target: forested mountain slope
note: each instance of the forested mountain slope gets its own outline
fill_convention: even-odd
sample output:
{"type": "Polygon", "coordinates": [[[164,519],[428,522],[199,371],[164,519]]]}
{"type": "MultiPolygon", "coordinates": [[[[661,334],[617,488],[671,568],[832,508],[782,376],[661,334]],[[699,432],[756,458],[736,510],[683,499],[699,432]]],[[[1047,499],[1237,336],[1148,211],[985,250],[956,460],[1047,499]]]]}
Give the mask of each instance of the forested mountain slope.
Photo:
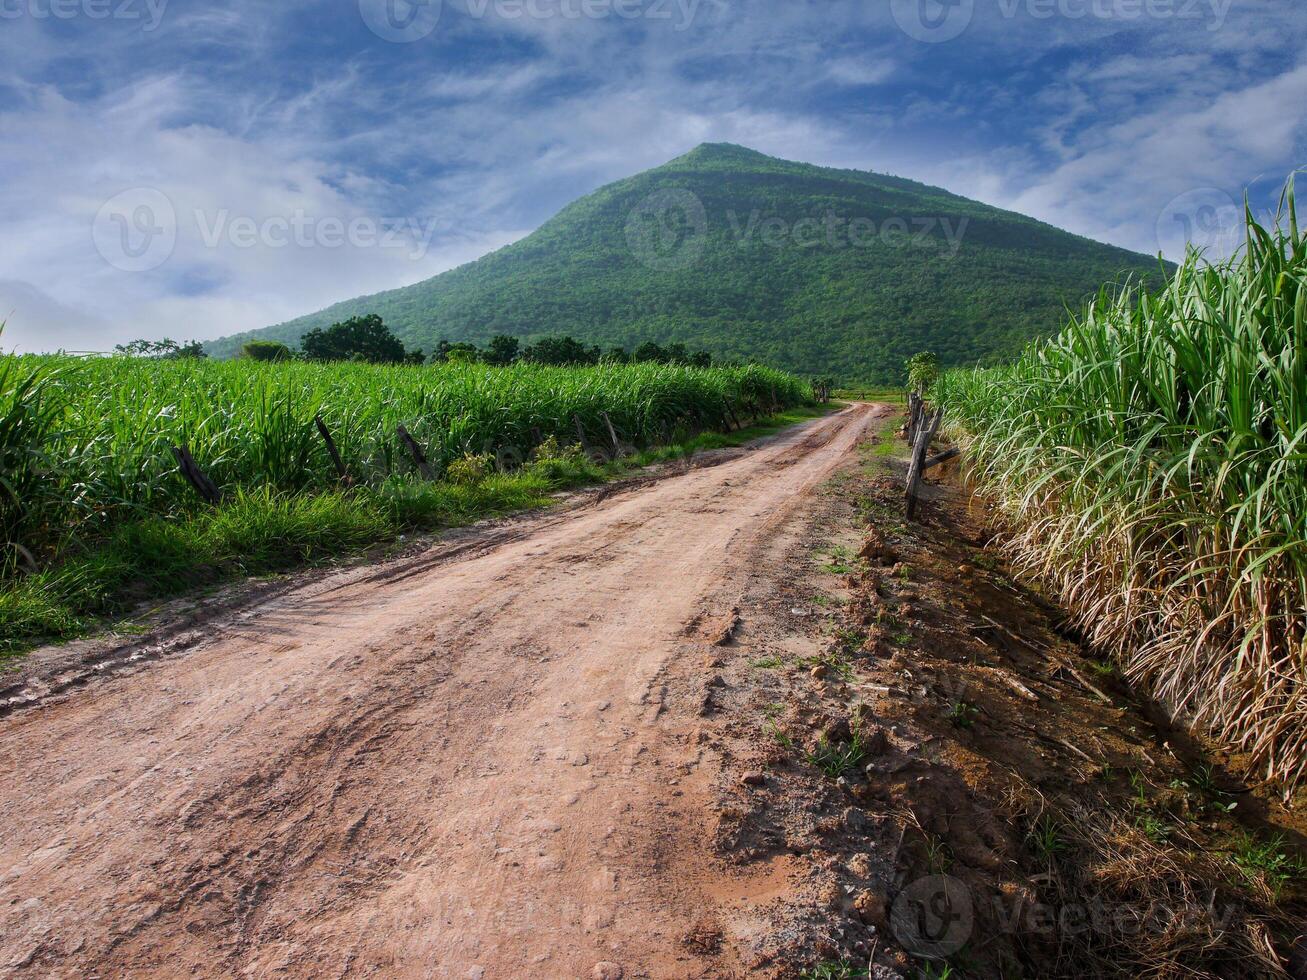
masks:
{"type": "Polygon", "coordinates": [[[439,339],[483,343],[496,333],[530,338],[567,333],[589,344],[632,348],[647,340],[705,348],[720,357],[756,360],[788,369],[866,381],[896,380],[904,359],[917,350],[933,349],[945,367],[1010,355],[1036,336],[1052,333],[1062,324],[1065,306],[1077,304],[1106,281],[1159,271],[1158,260],[1074,235],[1033,219],[973,201],[908,179],[787,162],[730,144],[706,144],[660,167],[609,185],[573,203],[521,241],[454,270],[408,287],[347,301],[300,319],[208,344],[211,353],[230,356],[252,335],[296,343],[305,330],[376,311],[407,345],[432,349],[439,339]]]}

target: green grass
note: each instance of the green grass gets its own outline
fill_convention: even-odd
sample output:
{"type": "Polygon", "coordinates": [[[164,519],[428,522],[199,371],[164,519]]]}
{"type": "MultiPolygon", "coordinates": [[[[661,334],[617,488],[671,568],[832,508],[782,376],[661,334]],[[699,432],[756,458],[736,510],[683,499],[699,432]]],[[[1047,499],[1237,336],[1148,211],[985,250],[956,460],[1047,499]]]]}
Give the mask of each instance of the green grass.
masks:
{"type": "Polygon", "coordinates": [[[853,628],[844,627],[836,629],[834,637],[838,654],[841,659],[853,656],[860,650],[867,639],[867,635],[864,631],[853,628]]]}
{"type": "MultiPolygon", "coordinates": [[[[412,531],[457,527],[491,516],[547,505],[558,490],[614,479],[636,468],[739,444],[825,412],[823,407],[795,406],[734,433],[687,432],[686,412],[715,423],[709,410],[722,391],[775,375],[750,369],[509,369],[499,378],[493,369],[376,368],[364,365],[253,365],[0,357],[0,432],[6,465],[0,472],[0,520],[13,547],[0,571],[0,660],[42,641],[72,638],[144,600],[160,599],[247,575],[266,574],[338,559],[412,531]],[[435,402],[446,385],[496,396],[477,410],[490,419],[489,433],[535,428],[548,439],[531,461],[499,471],[492,457],[467,452],[472,442],[428,442],[431,460],[448,470],[449,479],[422,481],[384,440],[389,419],[409,417],[404,400],[435,402]],[[678,442],[635,449],[616,461],[596,462],[559,442],[580,402],[607,413],[624,434],[623,411],[642,418],[651,438],[666,433],[678,442]],[[355,385],[373,419],[365,429],[362,411],[332,427],[355,482],[344,488],[337,480],[311,422],[332,385],[342,392],[355,385]],[[185,440],[225,492],[218,507],[204,505],[181,479],[167,446],[185,440]],[[183,412],[193,387],[207,386],[209,414],[183,412]],[[118,384],[151,406],[137,412],[118,384]],[[285,410],[259,414],[269,399],[285,410]],[[544,406],[563,419],[549,425],[544,406]],[[119,416],[96,413],[121,405],[119,416]]],[[[794,381],[785,397],[801,399],[803,387],[794,381]]]]}
{"type": "Polygon", "coordinates": [[[848,961],[829,961],[805,970],[800,973],[801,980],[855,980],[869,976],[865,968],[858,967],[848,961]]]}
{"type": "Polygon", "coordinates": [[[942,875],[947,873],[951,870],[953,863],[953,856],[947,844],[941,836],[927,832],[924,836],[924,849],[927,867],[932,875],[942,875]]]}
{"type": "MultiPolygon", "coordinates": [[[[840,545],[834,545],[829,550],[829,561],[824,561],[821,566],[822,570],[828,573],[838,575],[847,575],[853,573],[854,569],[853,563],[854,557],[847,547],[840,545]]],[[[826,552],[818,552],[817,556],[819,560],[827,557],[826,552]]]]}
{"type": "Polygon", "coordinates": [[[851,385],[837,388],[832,393],[832,397],[845,401],[863,401],[896,404],[906,404],[906,392],[902,386],[868,386],[851,385]]]}
{"type": "Polygon", "coordinates": [[[1264,841],[1245,832],[1234,840],[1230,858],[1248,882],[1264,886],[1275,901],[1279,901],[1286,887],[1307,880],[1307,862],[1287,850],[1285,836],[1278,834],[1264,841]]]}
{"type": "Polygon", "coordinates": [[[1061,830],[1057,824],[1049,815],[1045,814],[1036,821],[1027,834],[1027,845],[1040,861],[1046,864],[1052,864],[1067,846],[1063,838],[1061,830]]]}
{"type": "Polygon", "coordinates": [[[830,778],[835,779],[861,764],[865,760],[866,752],[859,733],[854,732],[852,740],[846,743],[828,741],[824,736],[820,738],[812,751],[807,754],[807,760],[830,778]]]}
{"type": "Polygon", "coordinates": [[[1015,529],[1008,542],[1021,570],[1043,578],[1075,613],[1087,638],[1122,667],[1126,677],[1254,761],[1268,777],[1296,784],[1307,769],[1307,238],[1298,227],[1290,187],[1279,226],[1266,228],[1248,218],[1246,247],[1236,258],[1216,265],[1192,253],[1163,289],[1104,291],[1053,340],[1035,347],[1008,369],[947,372],[933,391],[968,452],[970,474],[980,489],[999,502],[1015,529]]]}
{"type": "Polygon", "coordinates": [[[1174,827],[1166,821],[1150,813],[1142,813],[1137,816],[1135,820],[1136,827],[1155,844],[1164,844],[1169,841],[1174,832],[1174,827]]]}
{"type": "Polygon", "coordinates": [[[979,709],[974,705],[964,700],[958,700],[951,704],[945,716],[951,725],[960,729],[971,729],[979,715],[979,709]]]}

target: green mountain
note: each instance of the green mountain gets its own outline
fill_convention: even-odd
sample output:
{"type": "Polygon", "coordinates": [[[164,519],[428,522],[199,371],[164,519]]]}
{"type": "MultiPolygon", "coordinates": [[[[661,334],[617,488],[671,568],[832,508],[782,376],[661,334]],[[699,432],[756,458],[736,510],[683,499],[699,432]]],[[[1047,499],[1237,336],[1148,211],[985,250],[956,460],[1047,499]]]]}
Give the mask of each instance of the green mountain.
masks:
{"type": "Polygon", "coordinates": [[[660,167],[614,183],[572,203],[528,237],[469,264],[408,287],[347,301],[306,317],[206,345],[217,357],[235,354],[244,340],[257,336],[295,344],[306,330],[376,311],[406,344],[431,350],[440,338],[482,344],[500,332],[530,339],[567,333],[591,345],[634,347],[647,340],[705,348],[721,358],[751,359],[803,373],[831,374],[848,381],[886,382],[900,378],[903,361],[917,350],[932,349],[945,367],[1011,355],[1034,337],[1052,333],[1063,323],[1066,305],[1077,305],[1106,281],[1159,270],[1157,260],[1071,234],[1041,222],[903,178],[784,161],[730,144],[706,144],[660,167]]]}

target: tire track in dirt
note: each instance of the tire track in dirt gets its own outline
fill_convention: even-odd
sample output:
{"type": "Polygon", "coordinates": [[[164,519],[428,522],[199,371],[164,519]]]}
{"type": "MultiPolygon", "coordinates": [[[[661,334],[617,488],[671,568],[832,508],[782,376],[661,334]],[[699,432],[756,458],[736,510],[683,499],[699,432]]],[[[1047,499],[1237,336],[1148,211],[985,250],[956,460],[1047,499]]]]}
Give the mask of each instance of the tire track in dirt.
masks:
{"type": "Polygon", "coordinates": [[[37,976],[277,976],[590,977],[599,963],[619,964],[627,977],[725,976],[742,973],[728,948],[711,956],[681,942],[732,875],[714,864],[704,823],[716,760],[703,746],[703,638],[686,635],[686,624],[714,615],[779,530],[802,514],[816,487],[845,462],[877,409],[860,404],[714,466],[618,491],[588,506],[390,564],[335,584],[310,584],[277,596],[186,651],[0,720],[0,822],[0,974],[37,976]]]}

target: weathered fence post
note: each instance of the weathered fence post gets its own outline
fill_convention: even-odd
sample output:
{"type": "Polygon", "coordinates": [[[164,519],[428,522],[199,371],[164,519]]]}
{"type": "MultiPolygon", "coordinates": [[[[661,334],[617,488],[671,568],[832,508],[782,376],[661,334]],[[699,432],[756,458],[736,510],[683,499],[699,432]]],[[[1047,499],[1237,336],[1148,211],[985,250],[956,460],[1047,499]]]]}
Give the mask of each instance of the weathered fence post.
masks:
{"type": "Polygon", "coordinates": [[[600,411],[601,417],[605,423],[610,437],[611,444],[613,449],[614,459],[620,459],[623,454],[621,444],[612,422],[610,418],[606,412],[600,411]]]}
{"type": "Polygon", "coordinates": [[[922,467],[923,472],[960,456],[962,451],[959,448],[955,447],[927,459],[924,463],[922,467]]]}
{"type": "Polygon", "coordinates": [[[914,445],[922,406],[922,401],[919,395],[914,391],[909,391],[908,396],[908,419],[905,429],[905,437],[909,444],[914,445]]]}
{"type": "Polygon", "coordinates": [[[729,402],[730,401],[724,400],[725,416],[727,421],[731,428],[730,431],[738,430],[741,427],[729,402]]]}
{"type": "Polygon", "coordinates": [[[398,425],[397,432],[399,438],[413,459],[419,471],[426,480],[434,481],[436,476],[426,456],[421,448],[403,425],[398,425]]]}
{"type": "Polygon", "coordinates": [[[180,471],[185,478],[202,498],[212,505],[218,505],[221,501],[221,493],[214,482],[201,470],[195,462],[189,450],[185,445],[171,447],[177,461],[180,471]]]}
{"type": "Polygon", "coordinates": [[[912,453],[906,484],[906,513],[909,520],[914,518],[918,500],[918,492],[930,443],[942,422],[943,410],[939,409],[932,416],[923,419],[919,426],[912,453]]]}
{"type": "Polygon", "coordinates": [[[320,414],[316,414],[314,420],[317,430],[324,442],[341,482],[349,482],[350,478],[335,444],[320,414]]]}
{"type": "Polygon", "coordinates": [[[594,454],[592,448],[586,436],[584,428],[578,414],[574,413],[573,418],[581,447],[585,455],[589,458],[594,459],[594,454]]]}

